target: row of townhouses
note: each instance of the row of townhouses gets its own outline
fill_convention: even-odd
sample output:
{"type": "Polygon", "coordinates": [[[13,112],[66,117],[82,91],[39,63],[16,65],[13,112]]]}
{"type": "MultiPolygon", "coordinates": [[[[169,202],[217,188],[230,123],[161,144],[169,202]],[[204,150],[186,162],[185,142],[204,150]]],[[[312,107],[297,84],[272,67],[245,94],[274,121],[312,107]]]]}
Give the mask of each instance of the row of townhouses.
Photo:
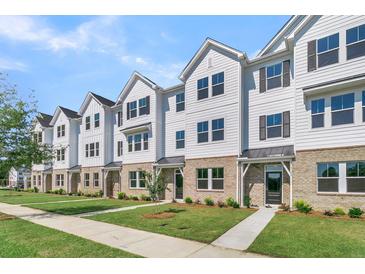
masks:
{"type": "Polygon", "coordinates": [[[53,115],[39,114],[35,128],[38,141],[52,145],[55,151],[55,159],[52,164],[34,165],[32,169],[32,186],[37,186],[43,191],[62,188],[69,192],[95,192],[103,189],[105,196],[113,196],[119,191],[135,195],[147,193],[142,171],[153,171],[163,174],[171,189],[165,193],[165,199],[182,199],[188,196],[194,200],[209,197],[217,201],[232,197],[244,205],[244,197],[249,196],[253,205],[282,204],[292,205],[294,200],[303,199],[318,209],[340,207],[364,207],[365,201],[365,16],[292,16],[255,58],[251,59],[243,52],[209,38],[204,42],[180,74],[181,84],[167,88],[163,88],[138,72],[133,73],[115,102],[93,93],[88,93],[79,110],[75,111],[59,106],[53,115]]]}

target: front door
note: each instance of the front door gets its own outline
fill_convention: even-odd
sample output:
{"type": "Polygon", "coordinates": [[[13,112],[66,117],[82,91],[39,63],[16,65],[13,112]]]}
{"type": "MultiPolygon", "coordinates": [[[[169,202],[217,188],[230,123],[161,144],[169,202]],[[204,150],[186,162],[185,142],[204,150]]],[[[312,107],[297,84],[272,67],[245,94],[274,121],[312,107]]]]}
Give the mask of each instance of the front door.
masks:
{"type": "Polygon", "coordinates": [[[183,177],[180,171],[181,170],[175,170],[175,199],[183,199],[183,177]]]}
{"type": "Polygon", "coordinates": [[[281,204],[282,202],[282,172],[280,171],[275,171],[273,172],[266,172],[266,204],[281,204]]]}

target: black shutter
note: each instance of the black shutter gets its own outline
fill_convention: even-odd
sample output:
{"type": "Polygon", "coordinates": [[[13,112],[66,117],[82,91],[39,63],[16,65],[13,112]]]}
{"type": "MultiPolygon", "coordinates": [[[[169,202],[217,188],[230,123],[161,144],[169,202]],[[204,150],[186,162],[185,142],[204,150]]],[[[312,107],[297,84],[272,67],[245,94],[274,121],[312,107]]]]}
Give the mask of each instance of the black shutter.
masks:
{"type": "Polygon", "coordinates": [[[283,62],[283,87],[287,87],[290,86],[290,60],[287,60],[283,62]]]}
{"type": "Polygon", "coordinates": [[[311,40],[313,41],[309,41],[307,45],[307,58],[308,72],[316,70],[317,66],[316,45],[317,41],[315,40],[311,40]]]}
{"type": "Polygon", "coordinates": [[[127,105],[127,120],[131,119],[130,118],[130,110],[129,112],[130,108],[130,104],[128,102],[127,105]]]}
{"type": "Polygon", "coordinates": [[[262,67],[264,68],[260,68],[259,73],[259,92],[262,93],[266,91],[266,67],[262,67]]]}
{"type": "Polygon", "coordinates": [[[266,115],[263,115],[259,117],[259,136],[260,140],[266,140],[266,115]]]}
{"type": "Polygon", "coordinates": [[[290,111],[287,111],[283,112],[283,137],[285,138],[290,137],[290,111]]]}
{"type": "Polygon", "coordinates": [[[146,109],[145,114],[150,114],[150,96],[147,96],[146,99],[146,109]]]}

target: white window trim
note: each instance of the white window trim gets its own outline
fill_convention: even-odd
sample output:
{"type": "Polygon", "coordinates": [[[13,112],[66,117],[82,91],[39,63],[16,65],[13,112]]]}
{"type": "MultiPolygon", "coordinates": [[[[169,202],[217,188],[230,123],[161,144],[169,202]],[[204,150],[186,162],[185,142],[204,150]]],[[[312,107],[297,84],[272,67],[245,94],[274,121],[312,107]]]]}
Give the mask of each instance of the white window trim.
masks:
{"type": "Polygon", "coordinates": [[[175,148],[176,150],[180,150],[185,149],[185,130],[184,130],[179,130],[175,132],[175,148]],[[181,132],[182,131],[184,132],[184,138],[182,139],[178,139],[176,138],[176,134],[177,132],[181,132]],[[177,142],[179,141],[184,141],[184,147],[181,148],[177,148],[177,142]]]}
{"type": "Polygon", "coordinates": [[[275,114],[266,115],[266,137],[267,135],[266,141],[267,139],[271,140],[280,139],[278,138],[283,138],[283,114],[281,113],[273,113],[275,114]],[[280,114],[281,116],[281,124],[279,125],[268,126],[268,116],[273,116],[277,114],[280,114]],[[275,127],[279,127],[280,125],[281,129],[281,136],[275,137],[268,137],[268,129],[271,128],[275,127]]]}
{"type": "Polygon", "coordinates": [[[312,107],[311,105],[310,117],[310,127],[312,130],[316,130],[325,128],[326,126],[326,114],[325,116],[326,108],[326,99],[322,97],[321,98],[315,99],[310,100],[310,106],[312,103],[313,101],[324,100],[324,108],[323,112],[313,113],[312,112],[312,107]],[[313,116],[317,116],[318,115],[323,115],[323,122],[324,122],[322,127],[317,127],[313,128],[312,119],[313,116]]]}
{"type": "Polygon", "coordinates": [[[210,87],[209,83],[210,85],[210,76],[206,76],[197,80],[197,101],[201,101],[209,98],[210,90],[209,85],[210,87]],[[205,98],[199,99],[198,97],[199,91],[203,90],[204,89],[208,89],[208,96],[205,98]],[[207,86],[199,89],[198,87],[198,83],[200,79],[201,80],[205,79],[206,77],[208,80],[207,86]]]}
{"type": "Polygon", "coordinates": [[[129,119],[133,119],[138,117],[139,115],[139,110],[138,106],[139,104],[139,100],[133,100],[135,101],[131,101],[129,104],[129,119]],[[131,107],[133,102],[137,103],[136,104],[136,108],[131,109],[133,108],[131,107]],[[136,116],[134,117],[132,117],[132,111],[133,111],[136,110],[136,116]]]}
{"type": "Polygon", "coordinates": [[[184,93],[179,93],[175,95],[175,112],[181,112],[185,111],[185,93],[183,92],[184,93]],[[184,100],[179,102],[177,100],[177,96],[181,94],[184,94],[184,100]],[[177,106],[183,104],[184,106],[184,110],[177,111],[177,106]]]}
{"type": "Polygon", "coordinates": [[[281,62],[273,64],[271,64],[265,67],[266,71],[266,87],[268,87],[268,82],[269,80],[280,76],[281,81],[281,85],[280,87],[272,88],[270,89],[266,88],[268,92],[269,91],[274,90],[280,88],[282,88],[283,82],[283,63],[281,60],[281,62]],[[275,68],[276,64],[277,65],[280,64],[281,66],[281,74],[280,74],[273,76],[269,77],[267,76],[268,72],[267,74],[267,70],[269,67],[273,67],[275,68]]]}
{"type": "Polygon", "coordinates": [[[198,145],[202,144],[209,143],[210,140],[209,135],[209,122],[211,121],[207,120],[206,121],[203,121],[197,122],[197,139],[196,141],[198,145]],[[205,142],[200,142],[198,141],[199,137],[199,134],[204,134],[202,133],[207,133],[208,135],[208,140],[205,142]],[[198,125],[200,123],[204,123],[206,122],[208,125],[208,127],[206,131],[203,131],[199,132],[198,125]]]}
{"type": "MultiPolygon", "coordinates": [[[[214,189],[212,188],[213,182],[212,169],[215,168],[223,168],[224,171],[224,167],[211,167],[207,168],[196,168],[196,189],[197,191],[208,192],[224,192],[225,181],[223,176],[223,189],[214,189]],[[208,169],[208,188],[206,189],[202,189],[198,188],[199,183],[198,185],[199,180],[207,180],[205,179],[199,179],[198,176],[198,169],[208,169]]],[[[222,179],[220,178],[214,178],[217,179],[222,179]]]]}
{"type": "Polygon", "coordinates": [[[345,30],[345,35],[346,47],[349,46],[362,42],[364,42],[365,40],[365,38],[361,39],[360,39],[357,41],[347,44],[347,30],[354,29],[352,28],[357,28],[357,33],[358,37],[360,36],[359,33],[360,28],[359,27],[363,25],[362,23],[362,25],[358,25],[358,26],[351,27],[345,30]]]}
{"type": "Polygon", "coordinates": [[[147,107],[147,101],[146,97],[145,97],[138,99],[138,116],[147,115],[145,114],[140,114],[140,111],[147,107]],[[144,105],[140,105],[141,99],[144,103],[144,105]]]}
{"type": "Polygon", "coordinates": [[[85,131],[91,130],[91,116],[86,116],[85,119],[85,131]],[[87,118],[89,118],[89,122],[87,122],[87,118]],[[89,125],[89,128],[87,128],[87,125],[89,125]]]}
{"type": "Polygon", "coordinates": [[[85,173],[84,176],[84,181],[83,179],[84,183],[84,187],[86,188],[89,188],[90,186],[90,173],[85,173]],[[88,179],[86,179],[86,175],[88,175],[88,179]],[[86,182],[88,182],[88,186],[87,187],[86,182]]]}
{"type": "MultiPolygon", "coordinates": [[[[220,142],[225,140],[225,119],[223,118],[219,118],[217,119],[212,119],[211,122],[212,133],[211,140],[212,138],[211,142],[220,142]],[[223,119],[223,128],[213,130],[213,120],[221,120],[219,119],[223,119]],[[213,140],[213,133],[218,131],[223,131],[223,139],[221,140],[213,140]]],[[[208,138],[209,140],[209,135],[208,138]]]]}
{"type": "Polygon", "coordinates": [[[100,113],[96,113],[94,115],[94,128],[100,128],[101,126],[100,117],[100,113]],[[96,127],[96,123],[98,120],[99,125],[97,126],[96,127]],[[99,116],[97,120],[96,118],[96,114],[99,114],[97,115],[99,116]]]}
{"type": "Polygon", "coordinates": [[[144,132],[140,132],[133,134],[131,134],[127,136],[127,141],[128,147],[127,152],[130,153],[135,153],[148,152],[150,149],[150,140],[149,131],[142,131],[144,132]],[[141,150],[136,151],[135,148],[135,136],[137,135],[141,135],[141,150]],[[148,149],[145,149],[143,136],[146,132],[148,135],[148,149]],[[128,139],[131,135],[132,137],[132,143],[131,141],[132,146],[132,150],[130,152],[129,149],[129,143],[128,139]]]}
{"type": "Polygon", "coordinates": [[[129,184],[129,189],[144,189],[148,188],[146,187],[146,183],[145,182],[145,187],[140,187],[140,172],[144,172],[142,171],[129,171],[128,177],[130,178],[128,178],[129,184]],[[131,179],[130,176],[130,172],[136,172],[136,179],[131,179]],[[136,187],[132,187],[131,184],[131,180],[136,180],[136,187]]]}
{"type": "MultiPolygon", "coordinates": [[[[225,93],[224,86],[225,88],[225,72],[223,71],[216,73],[210,75],[212,86],[211,84],[212,88],[212,91],[211,94],[212,92],[211,96],[214,97],[222,95],[225,93]],[[213,76],[218,74],[222,73],[223,73],[223,78],[224,78],[223,82],[217,84],[213,84],[213,76]],[[214,95],[213,94],[213,87],[220,85],[222,85],[223,83],[223,92],[222,94],[214,95]]],[[[209,82],[208,83],[209,85],[209,82]]]]}
{"type": "Polygon", "coordinates": [[[355,92],[349,92],[351,93],[346,93],[337,95],[334,95],[330,97],[331,103],[331,109],[330,107],[331,115],[331,127],[345,126],[348,125],[355,124],[355,112],[356,98],[356,94],[355,92]],[[349,94],[354,93],[354,106],[349,108],[345,108],[338,110],[332,110],[332,97],[343,96],[349,94]],[[353,122],[351,123],[341,124],[337,125],[333,125],[332,120],[332,113],[346,111],[348,110],[353,110],[352,117],[353,122]]]}
{"type": "Polygon", "coordinates": [[[120,157],[123,155],[123,141],[119,140],[121,141],[117,141],[117,156],[120,157]]]}
{"type": "Polygon", "coordinates": [[[100,187],[100,178],[99,173],[95,172],[94,174],[93,172],[93,184],[94,188],[100,187]],[[96,174],[98,174],[98,178],[96,180],[95,175],[96,174]],[[97,180],[98,184],[96,187],[95,183],[97,180]]]}

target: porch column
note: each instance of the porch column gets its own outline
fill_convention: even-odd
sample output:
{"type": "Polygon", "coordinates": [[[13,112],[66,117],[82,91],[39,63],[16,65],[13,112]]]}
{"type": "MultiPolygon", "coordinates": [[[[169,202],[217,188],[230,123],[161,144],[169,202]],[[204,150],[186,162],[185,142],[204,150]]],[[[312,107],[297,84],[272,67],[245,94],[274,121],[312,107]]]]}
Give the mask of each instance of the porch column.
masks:
{"type": "Polygon", "coordinates": [[[245,168],[244,167],[244,163],[241,163],[241,197],[240,204],[243,208],[244,204],[244,197],[245,193],[244,188],[245,187],[244,180],[245,175],[246,175],[249,168],[251,164],[249,163],[247,164],[245,168]]]}
{"type": "Polygon", "coordinates": [[[287,167],[283,161],[281,161],[281,163],[284,168],[289,176],[289,205],[291,211],[292,209],[292,161],[289,161],[290,166],[289,169],[287,167]]]}
{"type": "Polygon", "coordinates": [[[108,171],[105,171],[103,168],[102,173],[102,179],[103,193],[103,197],[106,198],[107,196],[107,185],[106,178],[107,180],[108,171]]]}
{"type": "Polygon", "coordinates": [[[122,189],[122,170],[121,168],[118,172],[119,176],[119,190],[121,193],[122,189]]]}

